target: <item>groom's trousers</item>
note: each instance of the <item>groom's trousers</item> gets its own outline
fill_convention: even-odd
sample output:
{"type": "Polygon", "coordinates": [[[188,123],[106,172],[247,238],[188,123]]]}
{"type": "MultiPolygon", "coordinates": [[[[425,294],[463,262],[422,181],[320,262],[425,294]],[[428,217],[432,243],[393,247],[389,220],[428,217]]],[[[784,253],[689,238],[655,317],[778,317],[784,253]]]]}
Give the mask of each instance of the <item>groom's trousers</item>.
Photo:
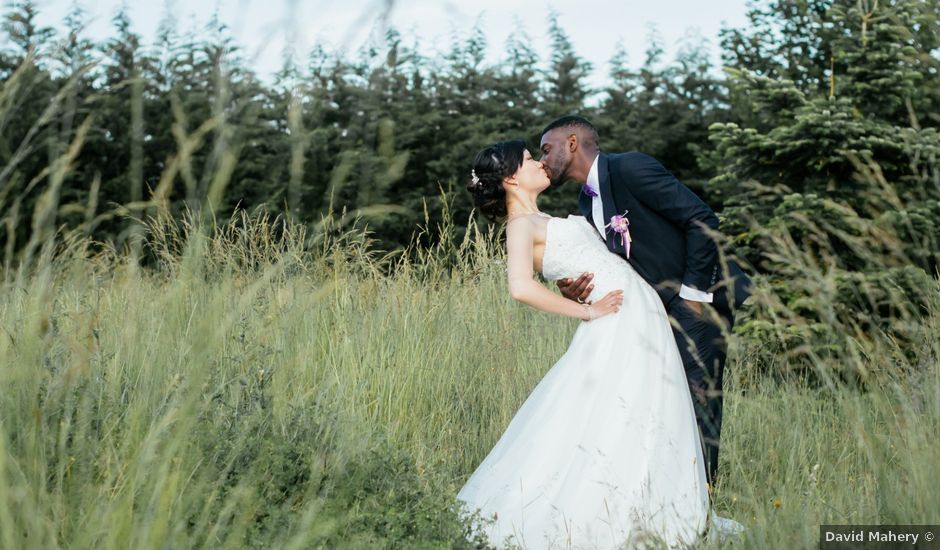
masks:
{"type": "Polygon", "coordinates": [[[673,330],[684,367],[690,390],[696,418],[703,439],[706,474],[710,483],[714,485],[718,464],[722,418],[723,392],[723,378],[727,349],[725,335],[733,325],[733,315],[723,300],[717,300],[714,308],[703,303],[702,314],[697,314],[681,297],[677,296],[667,305],[668,314],[673,318],[673,330]]]}

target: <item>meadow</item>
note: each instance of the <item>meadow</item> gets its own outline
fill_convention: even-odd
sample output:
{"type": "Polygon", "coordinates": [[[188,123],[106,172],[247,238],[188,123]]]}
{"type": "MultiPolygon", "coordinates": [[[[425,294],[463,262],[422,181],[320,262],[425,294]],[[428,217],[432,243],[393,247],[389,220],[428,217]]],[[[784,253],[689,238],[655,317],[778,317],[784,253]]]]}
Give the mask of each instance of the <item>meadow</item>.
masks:
{"type": "MultiPolygon", "coordinates": [[[[701,540],[700,548],[816,548],[821,524],[940,524],[940,151],[940,0],[754,2],[745,28],[722,31],[722,77],[701,44],[690,44],[670,63],[653,35],[642,67],[627,66],[616,53],[604,89],[591,90],[583,80],[590,69],[552,14],[546,20],[552,46],[541,60],[523,39],[507,42],[505,60],[483,63],[487,44],[478,26],[433,59],[390,27],[379,44],[349,55],[317,48],[289,56],[275,83],[259,80],[218,21],[187,35],[167,12],[161,36],[147,45],[133,29],[126,7],[113,17],[113,37],[97,43],[84,37],[84,14],[76,2],[61,35],[41,25],[34,1],[6,6],[0,34],[0,368],[0,550],[238,548],[411,549],[486,548],[471,518],[465,518],[454,497],[537,383],[564,352],[579,321],[539,313],[510,299],[499,223],[486,224],[463,189],[473,156],[485,143],[523,135],[536,151],[543,124],[564,113],[581,113],[597,122],[606,152],[638,150],[651,154],[707,201],[721,218],[721,250],[734,253],[755,281],[755,294],[741,309],[729,345],[720,478],[711,495],[714,510],[747,526],[737,541],[701,540]]],[[[549,192],[539,207],[557,216],[576,210],[575,192],[549,192]]]]}
{"type": "MultiPolygon", "coordinates": [[[[540,313],[510,300],[498,234],[471,228],[463,242],[443,239],[434,247],[380,256],[370,245],[367,230],[311,232],[280,219],[241,214],[209,231],[203,224],[149,220],[143,244],[156,260],[143,268],[132,257],[80,236],[63,235],[43,247],[32,267],[6,272],[0,305],[0,546],[9,549],[103,548],[470,548],[471,528],[460,517],[453,497],[530,391],[565,349],[577,322],[540,313]]],[[[940,285],[925,289],[931,310],[917,325],[924,345],[908,355],[874,334],[864,354],[839,349],[813,359],[820,371],[835,372],[840,361],[894,374],[871,378],[863,387],[827,377],[772,376],[767,368],[784,367],[790,355],[769,353],[764,343],[732,335],[720,482],[712,493],[717,512],[741,521],[749,529],[733,548],[815,548],[820,523],[932,523],[940,504],[935,482],[940,476],[940,285]]]]}

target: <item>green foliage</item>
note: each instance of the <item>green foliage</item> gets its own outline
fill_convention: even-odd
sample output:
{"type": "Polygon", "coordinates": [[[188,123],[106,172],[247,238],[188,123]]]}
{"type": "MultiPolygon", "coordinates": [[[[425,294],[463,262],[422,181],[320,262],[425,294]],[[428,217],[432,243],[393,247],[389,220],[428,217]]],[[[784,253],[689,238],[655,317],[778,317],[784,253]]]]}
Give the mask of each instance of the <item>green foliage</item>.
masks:
{"type": "Polygon", "coordinates": [[[610,82],[595,118],[601,137],[602,149],[610,152],[640,150],[665,161],[670,171],[695,191],[704,194],[704,184],[712,172],[703,170],[697,159],[708,146],[708,126],[725,118],[726,91],[720,80],[716,78],[701,37],[687,36],[680,48],[676,61],[662,67],[662,43],[652,28],[644,64],[637,72],[627,68],[627,52],[620,48],[611,57],[610,82]]]}
{"type": "MultiPolygon", "coordinates": [[[[829,79],[825,76],[832,60],[832,47],[833,33],[827,17],[829,8],[835,3],[852,4],[856,2],[832,0],[775,0],[763,3],[752,0],[748,2],[748,24],[740,29],[728,28],[722,31],[722,58],[726,66],[749,69],[759,76],[765,76],[774,80],[788,80],[796,83],[800,89],[821,93],[828,89],[829,79]]],[[[745,111],[740,116],[747,116],[745,111]]]]}
{"type": "MultiPolygon", "coordinates": [[[[356,317],[343,312],[376,306],[374,287],[383,282],[369,255],[361,255],[365,237],[361,232],[337,239],[307,235],[301,226],[244,214],[211,232],[195,220],[181,227],[170,220],[154,221],[143,235],[146,243],[163,262],[160,272],[139,271],[129,259],[111,252],[89,257],[94,245],[79,235],[69,238],[53,259],[43,255],[37,276],[8,282],[3,300],[0,380],[9,391],[0,401],[0,496],[5,513],[0,515],[2,546],[11,548],[82,547],[341,547],[358,548],[429,547],[482,547],[455,499],[451,472],[431,467],[426,448],[413,445],[409,430],[426,431],[424,424],[399,425],[419,404],[382,414],[406,415],[393,422],[377,422],[374,400],[386,391],[368,373],[381,365],[365,356],[359,373],[348,370],[350,354],[369,333],[355,334],[356,317]],[[361,278],[364,286],[336,287],[330,281],[361,278]],[[330,349],[342,345],[344,333],[351,349],[330,349]],[[360,305],[350,304],[353,297],[367,297],[360,305]]],[[[387,317],[371,319],[383,327],[387,317]]]]}
{"type": "MultiPolygon", "coordinates": [[[[816,290],[789,268],[792,259],[778,253],[789,249],[847,281],[864,275],[866,287],[891,286],[881,272],[913,265],[930,277],[937,270],[937,224],[940,89],[935,28],[939,2],[829,0],[813,2],[782,0],[750,9],[748,28],[725,30],[722,41],[728,79],[715,78],[699,38],[689,37],[674,62],[663,64],[661,41],[652,29],[643,67],[630,70],[623,49],[611,56],[610,81],[591,107],[585,78],[591,66],[578,56],[555,14],[547,17],[552,46],[547,59],[539,59],[522,32],[508,39],[503,60],[491,66],[484,61],[488,45],[479,27],[454,37],[450,51],[433,60],[393,29],[348,59],[316,47],[301,63],[293,51],[272,86],[257,81],[223,27],[212,22],[201,35],[179,36],[169,13],[152,48],[142,45],[124,12],[114,16],[114,38],[97,45],[82,37],[83,14],[76,8],[67,18],[68,36],[53,47],[55,32],[38,26],[33,3],[11,4],[6,15],[0,100],[0,203],[7,270],[30,263],[58,227],[73,228],[119,249],[128,245],[136,257],[159,262],[141,243],[139,218],[196,212],[205,219],[260,205],[316,232],[324,223],[341,233],[357,220],[372,230],[372,245],[391,254],[465,240],[471,227],[471,198],[462,191],[470,160],[482,144],[522,136],[535,147],[541,125],[559,114],[578,111],[596,120],[605,151],[640,149],[657,158],[719,211],[731,250],[782,295],[782,303],[805,304],[816,290]]],[[[576,194],[563,185],[544,194],[542,208],[558,215],[575,211],[576,194]]],[[[904,333],[872,305],[867,325],[904,333]]],[[[766,320],[769,313],[760,307],[740,324],[744,332],[766,320]]],[[[836,296],[846,313],[857,305],[856,291],[836,296]]],[[[923,306],[906,291],[912,315],[923,315],[923,306]]],[[[812,326],[824,316],[797,308],[812,326]]],[[[808,340],[786,337],[788,350],[808,340]]]]}
{"type": "MultiPolygon", "coordinates": [[[[70,12],[64,39],[37,24],[33,2],[13,2],[5,13],[0,61],[0,227],[5,253],[0,319],[0,547],[458,548],[484,546],[475,525],[455,505],[456,490],[485,455],[528,393],[568,344],[573,322],[514,305],[508,297],[499,227],[474,218],[464,184],[474,152],[488,142],[522,136],[535,146],[544,123],[569,111],[593,117],[606,151],[639,149],[658,158],[719,210],[727,246],[755,276],[755,296],[740,311],[731,343],[722,482],[712,495],[719,512],[749,524],[743,547],[816,545],[819,523],[929,523],[936,510],[938,395],[940,222],[940,93],[938,61],[940,1],[781,0],[751,8],[749,26],[723,33],[727,80],[716,78],[694,39],[667,65],[654,33],[642,68],[630,70],[622,50],[611,59],[610,80],[595,106],[584,81],[589,66],[576,53],[556,17],[549,17],[552,53],[541,61],[521,33],[509,39],[504,61],[488,66],[481,29],[454,38],[450,52],[431,60],[394,30],[350,60],[316,48],[302,63],[290,55],[273,86],[259,82],[217,22],[197,36],[178,36],[169,13],[153,46],[142,45],[123,12],[113,19],[115,37],[97,45],[82,37],[82,11],[70,12]]],[[[556,215],[574,211],[575,193],[564,187],[547,192],[543,206],[556,215]]]]}
{"type": "MultiPolygon", "coordinates": [[[[442,188],[454,197],[451,207],[456,220],[469,220],[473,202],[463,190],[474,154],[488,142],[518,137],[528,140],[535,152],[541,128],[554,117],[574,111],[594,117],[604,133],[605,148],[640,148],[658,158],[697,188],[704,177],[694,160],[699,147],[707,144],[706,128],[720,110],[720,92],[698,43],[688,43],[676,63],[660,71],[651,59],[642,77],[647,94],[635,93],[636,78],[621,79],[600,107],[587,106],[594,92],[584,83],[591,68],[575,51],[557,16],[548,15],[552,49],[543,59],[530,47],[524,32],[514,33],[506,43],[504,58],[494,65],[483,61],[488,45],[480,28],[454,37],[451,49],[434,59],[424,56],[422,46],[390,28],[382,39],[347,57],[315,47],[305,59],[291,51],[273,84],[258,82],[224,28],[213,21],[197,34],[178,35],[172,13],[163,18],[155,45],[144,45],[123,11],[113,18],[113,37],[97,44],[84,37],[80,9],[67,17],[68,36],[55,48],[55,32],[35,25],[36,7],[28,3],[10,5],[4,32],[11,38],[0,63],[5,122],[0,125],[0,207],[8,222],[0,230],[13,254],[25,250],[31,238],[30,227],[18,221],[31,218],[49,175],[43,170],[74,146],[78,152],[68,164],[50,227],[79,227],[100,240],[137,249],[137,219],[165,210],[176,216],[205,209],[225,217],[235,209],[261,206],[314,226],[323,217],[346,212],[368,223],[380,248],[391,250],[407,248],[427,213],[433,224],[443,221],[442,188]],[[79,142],[77,130],[85,119],[92,125],[79,142]]],[[[543,208],[561,215],[576,211],[576,193],[564,186],[545,195],[543,208]]],[[[453,227],[460,239],[466,230],[462,221],[453,227]]],[[[618,56],[611,60],[615,71],[624,61],[618,56]]]]}
{"type": "Polygon", "coordinates": [[[546,75],[546,90],[544,111],[551,116],[556,116],[575,113],[584,107],[584,102],[589,92],[583,81],[588,75],[591,69],[591,64],[577,55],[568,37],[559,24],[557,14],[552,13],[549,17],[549,27],[551,62],[546,75]]]}
{"type": "MultiPolygon", "coordinates": [[[[141,237],[160,262],[158,270],[139,269],[131,257],[108,251],[94,255],[95,245],[79,235],[65,239],[56,254],[41,254],[34,272],[6,282],[0,297],[0,418],[0,545],[6,548],[92,547],[337,548],[485,548],[478,527],[481,521],[458,509],[455,493],[488,452],[526,396],[565,349],[575,327],[573,320],[545,315],[510,300],[505,287],[504,254],[494,234],[472,231],[465,240],[412,251],[392,261],[369,254],[368,236],[357,230],[332,239],[329,229],[312,236],[299,224],[259,215],[240,215],[217,227],[155,219],[141,237]]],[[[940,465],[934,441],[939,429],[940,282],[907,269],[929,311],[925,317],[908,319],[921,344],[909,347],[876,331],[855,333],[852,347],[836,346],[810,356],[820,374],[864,369],[874,381],[864,393],[835,384],[813,388],[794,379],[780,385],[763,373],[769,359],[782,371],[806,357],[770,350],[781,331],[813,333],[828,320],[808,327],[786,319],[767,325],[765,341],[732,335],[727,384],[722,480],[711,496],[718,513],[744,522],[749,532],[733,547],[801,546],[817,537],[819,523],[925,523],[940,505],[932,484],[940,465]]],[[[823,295],[818,303],[792,304],[800,313],[833,306],[823,295]]],[[[833,293],[861,285],[857,280],[832,279],[833,293]]],[[[811,270],[799,256],[792,256],[794,274],[811,270]]],[[[870,295],[879,305],[899,303],[896,296],[870,295]]]]}
{"type": "MultiPolygon", "coordinates": [[[[820,77],[809,77],[802,69],[775,57],[773,68],[799,78],[795,80],[775,78],[749,70],[729,70],[736,109],[747,112],[742,122],[713,124],[710,135],[717,149],[705,159],[717,173],[708,186],[712,196],[722,205],[723,228],[737,255],[763,273],[771,295],[755,304],[754,315],[740,324],[742,333],[776,342],[782,349],[826,350],[852,346],[856,335],[878,331],[916,348],[922,336],[910,324],[928,313],[925,293],[940,265],[940,232],[935,222],[940,190],[935,181],[940,167],[936,154],[937,121],[920,118],[914,106],[934,113],[940,106],[935,100],[937,59],[932,56],[933,36],[925,38],[910,28],[915,20],[928,20],[937,10],[938,2],[833,2],[814,6],[813,20],[822,26],[813,51],[829,50],[837,61],[828,75],[829,89],[820,88],[820,77]],[[768,335],[766,319],[786,319],[794,327],[768,335]]],[[[769,23],[769,13],[751,14],[757,29],[752,43],[767,45],[770,38],[755,36],[770,27],[782,29],[784,42],[793,30],[794,12],[783,10],[769,23]]],[[[746,47],[740,31],[734,34],[737,52],[746,47]]]]}

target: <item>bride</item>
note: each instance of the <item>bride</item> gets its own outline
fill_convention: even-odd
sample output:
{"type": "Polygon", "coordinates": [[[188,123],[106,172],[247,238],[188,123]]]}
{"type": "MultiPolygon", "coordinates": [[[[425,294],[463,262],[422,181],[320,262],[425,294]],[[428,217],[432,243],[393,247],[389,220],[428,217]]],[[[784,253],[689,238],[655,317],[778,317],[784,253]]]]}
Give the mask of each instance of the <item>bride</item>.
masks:
{"type": "Polygon", "coordinates": [[[490,217],[507,218],[506,233],[509,289],[514,299],[544,311],[583,319],[568,349],[533,390],[496,444],[460,491],[457,498],[488,521],[482,527],[491,543],[499,547],[512,543],[527,548],[605,548],[632,547],[647,543],[679,546],[694,543],[705,530],[709,506],[702,448],[682,363],[663,304],[654,289],[621,258],[609,252],[595,228],[581,216],[553,218],[537,210],[537,197],[551,183],[541,164],[533,159],[522,140],[513,140],[490,145],[476,156],[469,189],[478,207],[490,217]],[[533,279],[534,270],[549,280],[576,277],[583,272],[596,273],[589,306],[561,297],[533,279]]]}

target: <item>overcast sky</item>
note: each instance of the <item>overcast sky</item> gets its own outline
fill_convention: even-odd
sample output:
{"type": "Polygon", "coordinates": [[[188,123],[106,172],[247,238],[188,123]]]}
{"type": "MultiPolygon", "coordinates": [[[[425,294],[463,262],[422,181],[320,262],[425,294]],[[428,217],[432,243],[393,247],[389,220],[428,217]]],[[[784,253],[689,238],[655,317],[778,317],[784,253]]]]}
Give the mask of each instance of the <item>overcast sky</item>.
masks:
{"type": "MultiPolygon", "coordinates": [[[[391,3],[389,22],[407,36],[418,35],[426,55],[433,56],[448,49],[454,34],[466,35],[478,20],[490,43],[488,58],[492,61],[498,60],[507,37],[523,28],[542,61],[548,58],[547,13],[554,10],[578,53],[595,64],[590,83],[595,86],[603,84],[607,73],[608,63],[618,44],[622,44],[628,53],[628,66],[637,67],[642,63],[651,25],[655,25],[666,47],[668,61],[674,56],[677,42],[687,33],[697,33],[710,42],[713,60],[718,64],[718,33],[722,25],[741,26],[745,24],[746,0],[584,0],[580,1],[512,0],[474,0],[456,1],[438,0],[168,0],[77,0],[89,16],[88,37],[95,39],[112,36],[110,19],[122,3],[127,4],[136,31],[149,43],[169,5],[181,32],[202,27],[214,13],[228,26],[259,74],[265,78],[281,66],[285,43],[293,43],[297,51],[305,52],[315,44],[324,44],[328,50],[341,47],[354,50],[366,41],[385,5],[391,3]]],[[[43,25],[59,26],[75,0],[36,0],[43,25]]]]}

